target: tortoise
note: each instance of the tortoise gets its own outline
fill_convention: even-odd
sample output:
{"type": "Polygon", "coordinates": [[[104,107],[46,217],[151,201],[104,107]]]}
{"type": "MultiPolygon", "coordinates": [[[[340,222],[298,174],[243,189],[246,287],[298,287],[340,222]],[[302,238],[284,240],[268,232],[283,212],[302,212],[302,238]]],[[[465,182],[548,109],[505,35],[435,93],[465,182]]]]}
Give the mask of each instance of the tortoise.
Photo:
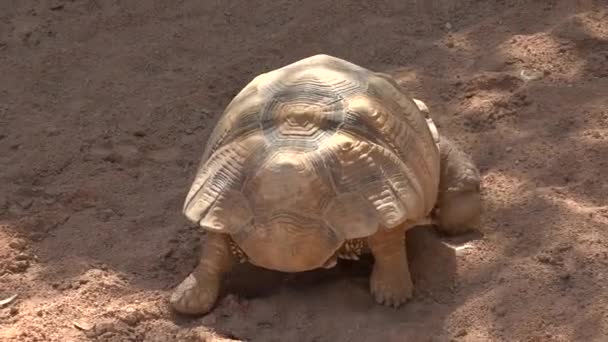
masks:
{"type": "Polygon", "coordinates": [[[259,267],[284,272],[299,272],[333,267],[339,259],[357,259],[362,253],[371,252],[375,263],[370,278],[370,289],[377,303],[398,308],[414,294],[406,255],[405,230],[418,225],[435,223],[447,233],[455,233],[473,226],[480,216],[478,171],[468,157],[452,142],[439,136],[424,102],[408,97],[393,78],[386,74],[372,71],[337,57],[322,54],[308,57],[256,77],[235,96],[223,112],[208,141],[183,207],[183,214],[206,232],[199,264],[174,290],[169,302],[176,312],[188,314],[204,314],[210,311],[217,300],[223,277],[238,262],[249,262],[259,267]]]}

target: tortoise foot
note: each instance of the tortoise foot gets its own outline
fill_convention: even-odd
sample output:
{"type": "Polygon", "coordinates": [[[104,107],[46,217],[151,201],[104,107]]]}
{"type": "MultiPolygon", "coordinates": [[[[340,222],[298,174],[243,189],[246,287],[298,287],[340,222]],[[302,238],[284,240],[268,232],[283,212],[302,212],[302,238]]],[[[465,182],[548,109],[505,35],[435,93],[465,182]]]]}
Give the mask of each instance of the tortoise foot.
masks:
{"type": "Polygon", "coordinates": [[[170,303],[173,309],[179,313],[195,315],[204,314],[209,312],[217,300],[219,292],[220,280],[217,276],[204,275],[196,277],[191,273],[187,278],[182,281],[174,290],[170,298],[170,303]]]}
{"type": "Polygon", "coordinates": [[[407,268],[398,270],[394,269],[387,269],[376,266],[373,270],[370,282],[371,292],[375,298],[376,303],[396,308],[407,302],[413,295],[413,285],[407,268]]]}

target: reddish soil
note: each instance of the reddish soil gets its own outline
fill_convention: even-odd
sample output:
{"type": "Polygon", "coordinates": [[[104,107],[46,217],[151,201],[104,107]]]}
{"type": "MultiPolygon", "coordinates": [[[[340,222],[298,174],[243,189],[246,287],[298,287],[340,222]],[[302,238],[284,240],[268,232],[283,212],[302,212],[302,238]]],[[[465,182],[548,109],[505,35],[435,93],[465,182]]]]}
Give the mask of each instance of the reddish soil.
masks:
{"type": "Polygon", "coordinates": [[[604,1],[557,0],[537,1],[388,1],[344,3],[333,1],[200,1],[4,0],[0,6],[0,300],[19,295],[13,302],[0,304],[0,341],[521,341],[608,341],[608,4],[604,1]],[[414,299],[398,310],[375,305],[367,289],[371,262],[343,263],[333,270],[286,275],[245,266],[230,275],[227,290],[214,312],[201,318],[174,315],[166,304],[170,290],[194,268],[204,235],[186,221],[180,210],[210,129],[231,98],[256,75],[317,53],[334,55],[375,70],[392,73],[411,94],[427,102],[442,133],[454,138],[473,156],[483,175],[484,217],[479,233],[448,241],[425,227],[409,232],[408,243],[417,291],[414,299]]]}

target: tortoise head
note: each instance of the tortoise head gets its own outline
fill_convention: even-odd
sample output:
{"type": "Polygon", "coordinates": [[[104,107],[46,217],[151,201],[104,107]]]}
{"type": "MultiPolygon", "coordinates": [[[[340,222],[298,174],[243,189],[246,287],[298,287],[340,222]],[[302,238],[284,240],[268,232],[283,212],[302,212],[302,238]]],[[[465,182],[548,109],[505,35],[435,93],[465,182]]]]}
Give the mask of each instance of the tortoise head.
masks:
{"type": "Polygon", "coordinates": [[[413,99],[418,108],[424,115],[435,140],[438,144],[440,156],[440,174],[439,191],[436,206],[433,213],[433,220],[441,231],[448,234],[456,234],[472,230],[479,225],[481,212],[480,177],[478,170],[469,156],[463,151],[450,139],[444,136],[440,136],[430,115],[430,111],[426,103],[419,99],[413,99]]]}
{"type": "Polygon", "coordinates": [[[441,231],[450,234],[462,233],[476,228],[480,224],[481,208],[480,181],[479,172],[468,155],[467,155],[452,141],[442,136],[439,144],[441,159],[441,172],[437,207],[435,213],[435,218],[441,231]]]}

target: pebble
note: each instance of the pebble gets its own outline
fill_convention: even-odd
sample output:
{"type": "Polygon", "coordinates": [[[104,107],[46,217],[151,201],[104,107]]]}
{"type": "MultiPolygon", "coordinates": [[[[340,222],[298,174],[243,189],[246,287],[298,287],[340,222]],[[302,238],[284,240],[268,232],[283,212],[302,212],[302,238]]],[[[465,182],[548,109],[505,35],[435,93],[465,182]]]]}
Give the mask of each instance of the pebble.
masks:
{"type": "Polygon", "coordinates": [[[506,309],[502,307],[494,307],[493,310],[496,315],[496,316],[500,317],[504,317],[506,314],[506,309]]]}
{"type": "Polygon", "coordinates": [[[32,206],[33,202],[33,199],[31,198],[25,198],[17,200],[17,204],[23,209],[28,209],[32,206]]]}
{"type": "Polygon", "coordinates": [[[201,324],[205,326],[211,326],[217,323],[217,317],[212,313],[205,316],[201,319],[201,324]]]}
{"type": "Polygon", "coordinates": [[[538,80],[544,77],[545,73],[544,72],[532,69],[524,69],[519,72],[519,74],[520,78],[526,81],[531,81],[538,80]]]}
{"type": "Polygon", "coordinates": [[[133,132],[133,135],[136,137],[141,138],[146,136],[146,132],[141,130],[137,130],[133,132]]]}
{"type": "Polygon", "coordinates": [[[20,260],[22,261],[16,261],[10,264],[9,264],[8,268],[10,272],[17,273],[22,273],[26,271],[29,267],[30,265],[29,261],[25,260],[20,260]]]}
{"type": "Polygon", "coordinates": [[[467,335],[468,333],[466,329],[462,329],[460,330],[456,333],[455,337],[463,337],[467,335]]]}
{"type": "Polygon", "coordinates": [[[82,322],[77,321],[73,322],[74,327],[75,327],[80,330],[84,331],[88,331],[92,329],[93,327],[92,325],[86,322],[82,322]]]}
{"type": "Polygon", "coordinates": [[[449,22],[448,21],[445,25],[445,27],[447,30],[451,30],[453,27],[451,23],[449,22]]]}
{"type": "Polygon", "coordinates": [[[9,314],[12,316],[18,315],[19,311],[17,307],[11,307],[9,310],[9,314]]]}
{"type": "Polygon", "coordinates": [[[9,247],[16,250],[21,251],[25,249],[27,245],[26,241],[22,239],[15,239],[9,243],[9,247]]]}
{"type": "Polygon", "coordinates": [[[141,312],[137,310],[133,309],[128,309],[127,311],[123,312],[118,316],[120,316],[120,320],[130,326],[134,326],[138,324],[140,321],[144,319],[144,314],[141,312]]]}
{"type": "Polygon", "coordinates": [[[31,258],[31,256],[29,254],[21,252],[22,253],[17,254],[17,256],[15,256],[15,260],[20,261],[26,260],[30,260],[31,258]]]}
{"type": "Polygon", "coordinates": [[[101,221],[106,222],[110,220],[114,215],[115,217],[115,212],[111,209],[102,209],[97,212],[97,216],[101,221]]]}

